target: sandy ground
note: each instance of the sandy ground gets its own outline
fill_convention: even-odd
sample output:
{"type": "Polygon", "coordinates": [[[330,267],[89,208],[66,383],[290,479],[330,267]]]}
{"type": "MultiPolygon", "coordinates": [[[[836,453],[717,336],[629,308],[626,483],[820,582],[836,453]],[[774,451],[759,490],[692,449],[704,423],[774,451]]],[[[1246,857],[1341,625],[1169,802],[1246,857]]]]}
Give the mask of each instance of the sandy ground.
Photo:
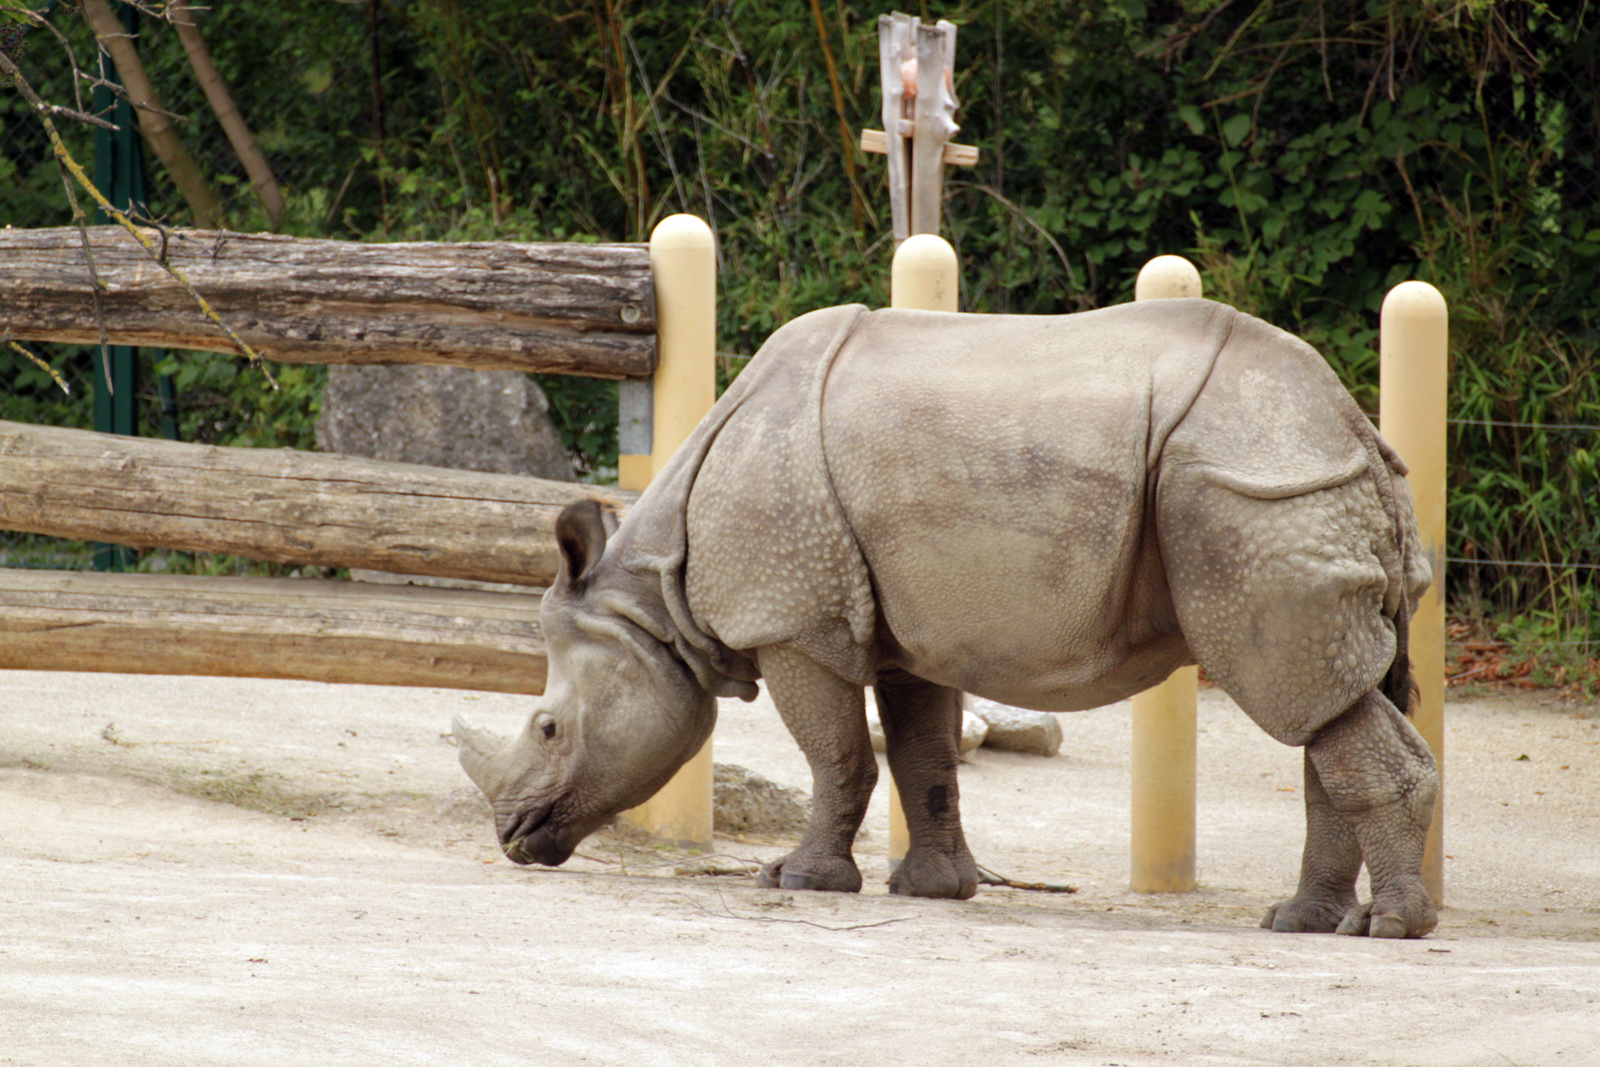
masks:
{"type": "MultiPolygon", "coordinates": [[[[1201,694],[1199,892],[1146,898],[1127,892],[1127,709],[1063,716],[1067,744],[1055,759],[981,751],[961,774],[966,828],[981,863],[1019,880],[1076,884],[1071,896],[986,888],[966,903],[905,900],[885,895],[886,812],[880,795],[857,853],[870,885],[858,896],[756,890],[745,878],[675,875],[690,859],[599,835],[563,870],[518,869],[501,860],[444,736],[452,711],[508,732],[527,714],[528,699],[462,692],[207,679],[0,672],[0,1064],[949,1064],[1600,1065],[1600,710],[1538,694],[1460,699],[1447,709],[1447,905],[1437,934],[1409,943],[1273,934],[1255,927],[1263,908],[1292,889],[1302,837],[1299,754],[1263,736],[1220,693],[1201,694]]],[[[724,702],[715,757],[808,788],[806,767],[769,705],[724,702]]],[[[717,867],[777,855],[783,842],[718,839],[717,867]]]]}

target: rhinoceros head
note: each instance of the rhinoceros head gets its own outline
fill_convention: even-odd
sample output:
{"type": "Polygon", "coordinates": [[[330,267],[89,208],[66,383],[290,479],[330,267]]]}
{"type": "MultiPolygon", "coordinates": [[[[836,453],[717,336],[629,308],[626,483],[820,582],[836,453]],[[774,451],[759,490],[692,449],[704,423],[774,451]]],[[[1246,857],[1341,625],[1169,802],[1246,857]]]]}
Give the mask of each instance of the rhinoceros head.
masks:
{"type": "Polygon", "coordinates": [[[621,812],[648,799],[704,744],[716,720],[716,700],[672,652],[670,622],[664,610],[653,610],[648,578],[630,573],[604,552],[613,520],[593,501],[581,501],[565,508],[556,525],[562,569],[541,605],[541,624],[548,652],[548,683],[525,728],[507,740],[455,721],[462,766],[492,803],[502,850],[513,862],[560,865],[582,839],[621,812]]]}

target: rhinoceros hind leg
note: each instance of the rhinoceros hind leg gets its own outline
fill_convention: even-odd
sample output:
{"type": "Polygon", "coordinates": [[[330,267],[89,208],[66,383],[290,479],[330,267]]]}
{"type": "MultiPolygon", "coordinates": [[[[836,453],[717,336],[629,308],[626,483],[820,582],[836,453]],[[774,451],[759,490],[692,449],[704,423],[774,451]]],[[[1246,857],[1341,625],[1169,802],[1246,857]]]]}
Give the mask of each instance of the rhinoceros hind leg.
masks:
{"type": "Polygon", "coordinates": [[[958,744],[962,712],[960,692],[898,672],[880,677],[874,689],[884,727],[888,762],[901,798],[910,838],[907,854],[891,874],[889,885],[891,894],[967,900],[976,893],[979,870],[962,834],[957,780],[958,744]]]}
{"type": "Polygon", "coordinates": [[[813,775],[812,814],[798,848],[762,869],[757,885],[772,888],[858,892],[863,881],[851,854],[852,843],[862,821],[879,772],[867,730],[862,687],[842,679],[803,654],[781,645],[759,649],[758,662],[769,692],[785,724],[806,757],[813,775]]]}
{"type": "MultiPolygon", "coordinates": [[[[1437,766],[1426,742],[1390,702],[1376,691],[1367,694],[1345,713],[1322,729],[1307,746],[1307,757],[1321,783],[1333,813],[1343,818],[1357,843],[1368,870],[1372,892],[1371,903],[1348,907],[1335,930],[1342,934],[1382,937],[1423,937],[1437,925],[1437,911],[1421,876],[1423,854],[1438,788],[1437,766]]],[[[1340,838],[1325,846],[1325,853],[1348,865],[1349,845],[1340,838]]]]}
{"type": "Polygon", "coordinates": [[[1307,830],[1300,880],[1295,896],[1270,907],[1260,926],[1279,932],[1331,933],[1335,931],[1348,913],[1358,906],[1355,884],[1362,864],[1361,847],[1348,821],[1335,810],[1308,750],[1304,762],[1304,789],[1307,830]]]}

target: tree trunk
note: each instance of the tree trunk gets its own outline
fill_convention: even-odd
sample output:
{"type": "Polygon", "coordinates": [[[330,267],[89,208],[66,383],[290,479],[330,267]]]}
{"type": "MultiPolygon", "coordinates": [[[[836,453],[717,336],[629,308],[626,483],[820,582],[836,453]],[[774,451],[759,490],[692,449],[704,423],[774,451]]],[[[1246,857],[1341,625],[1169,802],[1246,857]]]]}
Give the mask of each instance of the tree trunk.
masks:
{"type": "Polygon", "coordinates": [[[515,475],[487,474],[284,449],[224,448],[108,435],[0,421],[0,529],[137,546],[237,555],[264,560],[539,586],[552,583],[559,567],[554,521],[566,503],[592,497],[624,509],[637,494],[515,475]]]}
{"type": "Polygon", "coordinates": [[[0,570],[0,669],[255,677],[345,683],[427,686],[519,693],[542,693],[546,676],[545,647],[538,624],[538,601],[529,595],[298,579],[252,579],[0,570]]]}
{"type": "Polygon", "coordinates": [[[184,147],[161,107],[161,103],[132,43],[120,21],[105,0],[80,0],[81,10],[103,48],[112,58],[124,89],[135,106],[142,135],[188,203],[197,225],[204,228],[214,228],[222,222],[223,209],[200,169],[184,147]]]}
{"type": "MultiPolygon", "coordinates": [[[[655,300],[646,246],[633,244],[425,243],[372,244],[210,231],[182,230],[149,234],[227,323],[267,359],[304,363],[427,363],[621,378],[650,376],[655,369],[655,300]]],[[[75,227],[33,230],[0,230],[0,337],[93,344],[101,340],[81,237],[75,227]]],[[[107,288],[99,299],[110,343],[235,352],[225,333],[195,310],[194,299],[121,227],[89,228],[96,270],[107,288]]]]}
{"type": "Polygon", "coordinates": [[[225,82],[217,70],[197,24],[194,7],[182,0],[169,4],[172,21],[194,72],[218,120],[248,176],[252,187],[267,212],[270,226],[276,231],[285,207],[283,196],[272,170],[239,111],[225,82]]]}

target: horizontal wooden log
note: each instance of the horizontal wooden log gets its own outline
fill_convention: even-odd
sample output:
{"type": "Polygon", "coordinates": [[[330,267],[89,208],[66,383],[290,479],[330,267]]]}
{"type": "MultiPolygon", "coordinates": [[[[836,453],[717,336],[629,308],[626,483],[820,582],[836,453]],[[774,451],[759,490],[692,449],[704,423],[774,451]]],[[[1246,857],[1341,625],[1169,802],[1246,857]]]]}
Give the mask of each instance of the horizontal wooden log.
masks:
{"type": "MultiPolygon", "coordinates": [[[[151,231],[147,234],[238,335],[268,359],[300,363],[432,363],[618,378],[647,377],[654,371],[656,314],[647,245],[511,242],[373,244],[218,231],[151,231]]],[[[42,341],[99,343],[100,329],[82,238],[74,227],[32,230],[0,229],[0,336],[42,341]]],[[[120,226],[89,228],[94,269],[105,289],[97,299],[111,343],[227,352],[236,351],[223,332],[200,313],[194,299],[120,226]]]]}
{"type": "Polygon", "coordinates": [[[638,494],[523,476],[469,472],[322,453],[194,445],[0,421],[0,529],[127,545],[237,555],[272,561],[548,586],[558,569],[553,523],[562,506],[590,496],[624,509],[638,494]]]}
{"type": "Polygon", "coordinates": [[[8,669],[276,678],[345,683],[423,686],[520,693],[542,693],[546,676],[545,648],[537,617],[538,599],[531,595],[303,579],[234,578],[0,570],[0,668],[8,669]]]}

